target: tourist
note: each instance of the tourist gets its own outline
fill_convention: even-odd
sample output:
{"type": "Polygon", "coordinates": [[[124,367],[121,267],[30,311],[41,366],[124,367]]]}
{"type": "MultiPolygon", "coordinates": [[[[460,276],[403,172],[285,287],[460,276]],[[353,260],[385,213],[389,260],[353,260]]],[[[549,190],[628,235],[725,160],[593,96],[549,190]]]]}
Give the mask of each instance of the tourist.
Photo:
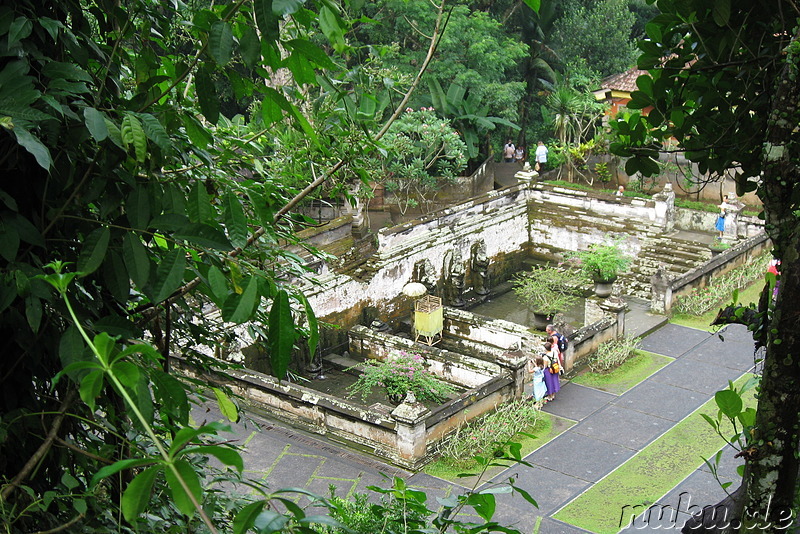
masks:
{"type": "Polygon", "coordinates": [[[722,240],[724,233],[725,227],[725,223],[726,211],[729,207],[728,200],[728,196],[724,194],[723,198],[723,202],[718,206],[720,210],[715,226],[715,228],[719,233],[717,239],[722,240]]]}
{"type": "Polygon", "coordinates": [[[539,357],[528,360],[528,370],[531,375],[531,384],[529,389],[527,392],[527,399],[538,403],[542,402],[547,393],[547,387],[544,381],[546,372],[549,372],[545,366],[544,358],[539,357]]]}
{"type": "Polygon", "coordinates": [[[624,196],[624,189],[625,189],[623,185],[619,185],[619,186],[615,196],[620,197],[624,196]]]}
{"type": "Polygon", "coordinates": [[[560,381],[559,376],[560,370],[558,346],[548,341],[544,345],[545,353],[542,358],[545,368],[543,372],[546,389],[545,401],[554,401],[556,393],[560,390],[560,381]]]}
{"type": "Polygon", "coordinates": [[[504,161],[507,163],[512,163],[514,160],[515,151],[515,147],[510,138],[504,146],[503,153],[504,161]]]}
{"type": "MultiPolygon", "coordinates": [[[[774,257],[769,263],[767,271],[775,276],[776,278],[780,276],[780,272],[781,260],[774,257]]],[[[774,288],[772,296],[774,301],[776,299],[779,291],[780,280],[776,279],[774,288]]]]}
{"type": "Polygon", "coordinates": [[[525,151],[523,147],[522,146],[518,146],[515,150],[514,157],[515,161],[520,164],[522,164],[525,157],[525,151]]]}
{"type": "Polygon", "coordinates": [[[535,162],[536,160],[535,170],[540,172],[544,170],[547,162],[547,158],[548,150],[542,141],[538,141],[536,150],[535,151],[535,162]]]}

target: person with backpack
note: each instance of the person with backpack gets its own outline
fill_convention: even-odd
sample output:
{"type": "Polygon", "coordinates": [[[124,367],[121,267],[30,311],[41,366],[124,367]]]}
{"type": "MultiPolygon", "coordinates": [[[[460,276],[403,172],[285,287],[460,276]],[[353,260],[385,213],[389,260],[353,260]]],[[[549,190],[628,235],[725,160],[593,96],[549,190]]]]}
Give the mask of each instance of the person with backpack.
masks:
{"type": "Polygon", "coordinates": [[[546,340],[553,344],[557,349],[561,373],[559,374],[563,374],[565,353],[568,347],[568,339],[562,334],[557,331],[554,325],[548,324],[545,329],[547,336],[546,340]]]}
{"type": "Polygon", "coordinates": [[[559,376],[560,370],[558,349],[554,344],[548,341],[544,345],[545,352],[542,356],[544,365],[544,381],[546,388],[545,402],[553,401],[557,392],[560,390],[560,381],[559,376]]]}

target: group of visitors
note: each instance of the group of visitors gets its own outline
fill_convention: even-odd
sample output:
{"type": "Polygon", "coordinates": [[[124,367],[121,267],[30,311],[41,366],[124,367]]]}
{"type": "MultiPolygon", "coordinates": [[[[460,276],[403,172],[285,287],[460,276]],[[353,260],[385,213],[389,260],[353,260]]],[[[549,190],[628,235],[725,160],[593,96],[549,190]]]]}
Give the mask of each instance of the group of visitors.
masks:
{"type": "Polygon", "coordinates": [[[527,399],[542,404],[555,400],[555,395],[560,389],[560,376],[563,372],[563,364],[564,358],[563,351],[566,347],[566,338],[555,329],[554,325],[550,324],[546,326],[546,340],[544,344],[544,353],[529,360],[527,369],[531,377],[530,384],[526,391],[527,399]]]}
{"type": "MultiPolygon", "coordinates": [[[[511,163],[516,162],[522,164],[526,158],[526,152],[525,148],[521,146],[515,147],[511,140],[509,139],[503,148],[503,158],[506,163],[511,163]]],[[[544,168],[547,162],[547,158],[548,150],[542,141],[538,141],[534,156],[535,158],[535,170],[541,172],[544,168]]]]}

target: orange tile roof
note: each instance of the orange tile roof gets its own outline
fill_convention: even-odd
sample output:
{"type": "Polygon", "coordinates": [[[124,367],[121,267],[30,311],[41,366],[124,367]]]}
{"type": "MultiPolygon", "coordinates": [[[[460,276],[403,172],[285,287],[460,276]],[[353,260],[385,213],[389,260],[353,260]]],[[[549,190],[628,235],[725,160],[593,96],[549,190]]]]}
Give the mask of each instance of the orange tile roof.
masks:
{"type": "Polygon", "coordinates": [[[636,80],[640,75],[647,74],[647,71],[642,70],[635,68],[633,68],[625,72],[611,75],[603,79],[600,84],[602,89],[628,92],[637,91],[636,80]]]}

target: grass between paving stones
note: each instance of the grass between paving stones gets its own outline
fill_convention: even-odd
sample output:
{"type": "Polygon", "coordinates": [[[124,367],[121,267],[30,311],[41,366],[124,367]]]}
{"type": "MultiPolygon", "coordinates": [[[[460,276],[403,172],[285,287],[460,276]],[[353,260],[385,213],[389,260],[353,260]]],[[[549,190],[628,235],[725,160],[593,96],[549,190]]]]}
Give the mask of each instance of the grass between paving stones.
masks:
{"type": "MultiPolygon", "coordinates": [[[[630,514],[624,512],[638,505],[640,513],[654,503],[703,464],[702,458],[711,458],[725,443],[699,414],[704,413],[716,417],[717,407],[713,398],[672,428],[555,514],[554,518],[598,534],[614,534],[631,521],[630,514]]],[[[745,393],[745,406],[755,406],[754,389],[745,393]]],[[[752,375],[748,374],[736,380],[736,386],[741,386],[752,375]]]]}
{"type": "MultiPolygon", "coordinates": [[[[711,322],[716,318],[718,312],[718,308],[709,311],[701,316],[697,316],[684,314],[675,314],[669,318],[671,323],[711,332],[715,331],[720,327],[716,326],[711,326],[711,322]]],[[[739,302],[744,305],[752,304],[757,304],[762,290],[764,286],[763,280],[759,280],[739,292],[739,302]]],[[[720,308],[728,304],[729,301],[720,303],[720,308]]]]}
{"type": "Polygon", "coordinates": [[[601,373],[593,372],[588,369],[571,380],[574,383],[619,395],[630,389],[672,361],[673,358],[644,351],[638,349],[634,356],[625,361],[621,365],[607,373],[601,373]]]}
{"type": "MultiPolygon", "coordinates": [[[[523,432],[534,436],[533,438],[519,433],[513,438],[514,442],[520,443],[522,447],[521,452],[523,458],[548,442],[576,423],[567,419],[561,418],[545,412],[540,412],[539,416],[533,427],[526,428],[523,432]]],[[[478,465],[475,461],[472,466],[457,468],[447,464],[444,460],[439,459],[425,466],[424,472],[428,474],[462,486],[471,487],[477,482],[477,477],[459,477],[458,474],[471,473],[477,471],[478,465]]],[[[488,469],[482,478],[486,480],[491,479],[504,470],[504,467],[493,467],[488,469]]]]}

